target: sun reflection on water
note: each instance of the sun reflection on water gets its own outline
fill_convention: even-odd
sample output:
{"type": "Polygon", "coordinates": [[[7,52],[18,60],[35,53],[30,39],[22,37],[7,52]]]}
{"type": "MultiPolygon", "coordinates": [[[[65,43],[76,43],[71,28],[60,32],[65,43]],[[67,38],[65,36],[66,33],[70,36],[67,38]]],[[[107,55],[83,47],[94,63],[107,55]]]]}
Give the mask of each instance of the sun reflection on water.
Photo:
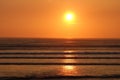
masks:
{"type": "Polygon", "coordinates": [[[69,65],[64,65],[66,66],[62,66],[60,73],[61,75],[68,76],[77,75],[78,72],[77,71],[75,66],[69,65]]]}
{"type": "MultiPolygon", "coordinates": [[[[78,74],[76,66],[70,65],[63,65],[65,66],[61,66],[60,73],[62,75],[66,76],[70,76],[77,75],[78,74]]],[[[63,63],[76,63],[75,59],[63,59],[63,63]]],[[[74,57],[74,55],[65,55],[65,57],[74,57]]],[[[70,52],[72,51],[67,51],[70,52]]]]}
{"type": "Polygon", "coordinates": [[[70,76],[74,74],[75,76],[76,73],[75,66],[67,65],[69,66],[63,66],[63,71],[61,72],[65,75],[66,75],[70,76]]]}
{"type": "Polygon", "coordinates": [[[69,70],[73,70],[75,68],[72,66],[64,66],[65,69],[69,70]]]}
{"type": "Polygon", "coordinates": [[[75,51],[71,50],[67,50],[63,52],[70,54],[68,53],[73,53],[75,51]]]}

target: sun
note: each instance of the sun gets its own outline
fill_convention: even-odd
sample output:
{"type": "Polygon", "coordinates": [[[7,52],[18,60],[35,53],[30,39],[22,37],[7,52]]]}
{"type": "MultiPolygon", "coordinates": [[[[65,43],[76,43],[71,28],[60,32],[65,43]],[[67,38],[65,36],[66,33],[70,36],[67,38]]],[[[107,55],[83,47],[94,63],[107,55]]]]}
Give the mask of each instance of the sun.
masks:
{"type": "Polygon", "coordinates": [[[65,16],[66,21],[72,21],[74,19],[74,15],[71,13],[67,13],[65,16]]]}
{"type": "Polygon", "coordinates": [[[71,14],[67,14],[66,16],[66,20],[70,20],[69,21],[73,19],[73,15],[71,14]]]}

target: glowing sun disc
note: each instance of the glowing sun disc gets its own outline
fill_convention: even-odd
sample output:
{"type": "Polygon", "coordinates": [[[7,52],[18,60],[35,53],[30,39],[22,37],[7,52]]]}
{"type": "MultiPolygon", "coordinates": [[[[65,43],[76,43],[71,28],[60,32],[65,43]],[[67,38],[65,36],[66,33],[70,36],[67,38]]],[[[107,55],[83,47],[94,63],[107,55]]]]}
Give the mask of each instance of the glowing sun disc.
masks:
{"type": "Polygon", "coordinates": [[[68,13],[68,15],[67,13],[65,17],[67,21],[72,21],[73,19],[73,14],[72,13],[68,13]]]}

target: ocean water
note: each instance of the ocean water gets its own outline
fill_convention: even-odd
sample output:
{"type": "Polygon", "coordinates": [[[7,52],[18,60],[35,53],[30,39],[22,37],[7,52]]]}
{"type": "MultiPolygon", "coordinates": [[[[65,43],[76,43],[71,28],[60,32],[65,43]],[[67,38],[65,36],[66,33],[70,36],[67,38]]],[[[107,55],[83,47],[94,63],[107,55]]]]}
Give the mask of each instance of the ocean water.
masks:
{"type": "Polygon", "coordinates": [[[1,38],[0,41],[0,77],[28,77],[33,76],[39,78],[64,78],[72,78],[76,77],[81,79],[82,80],[88,80],[86,79],[93,80],[119,80],[120,78],[120,40],[118,39],[42,39],[26,38],[28,39],[22,38],[1,38]]]}

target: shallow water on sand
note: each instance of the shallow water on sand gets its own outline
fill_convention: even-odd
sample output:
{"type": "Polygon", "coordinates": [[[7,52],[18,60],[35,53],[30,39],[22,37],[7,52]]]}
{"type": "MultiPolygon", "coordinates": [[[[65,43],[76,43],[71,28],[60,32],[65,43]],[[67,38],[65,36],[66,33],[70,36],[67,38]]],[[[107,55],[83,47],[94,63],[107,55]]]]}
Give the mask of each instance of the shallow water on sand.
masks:
{"type": "Polygon", "coordinates": [[[88,53],[86,52],[79,52],[65,51],[61,53],[62,52],[47,52],[43,51],[43,53],[39,51],[31,53],[26,51],[24,52],[23,50],[13,51],[5,51],[7,52],[1,50],[0,59],[0,76],[4,76],[8,77],[9,76],[19,76],[17,77],[24,76],[35,76],[39,77],[54,76],[111,76],[120,75],[120,55],[118,51],[115,53],[108,51],[108,53],[103,52],[99,53],[95,52],[91,53],[93,52],[88,53]],[[4,64],[5,63],[7,64],[4,64]]]}

